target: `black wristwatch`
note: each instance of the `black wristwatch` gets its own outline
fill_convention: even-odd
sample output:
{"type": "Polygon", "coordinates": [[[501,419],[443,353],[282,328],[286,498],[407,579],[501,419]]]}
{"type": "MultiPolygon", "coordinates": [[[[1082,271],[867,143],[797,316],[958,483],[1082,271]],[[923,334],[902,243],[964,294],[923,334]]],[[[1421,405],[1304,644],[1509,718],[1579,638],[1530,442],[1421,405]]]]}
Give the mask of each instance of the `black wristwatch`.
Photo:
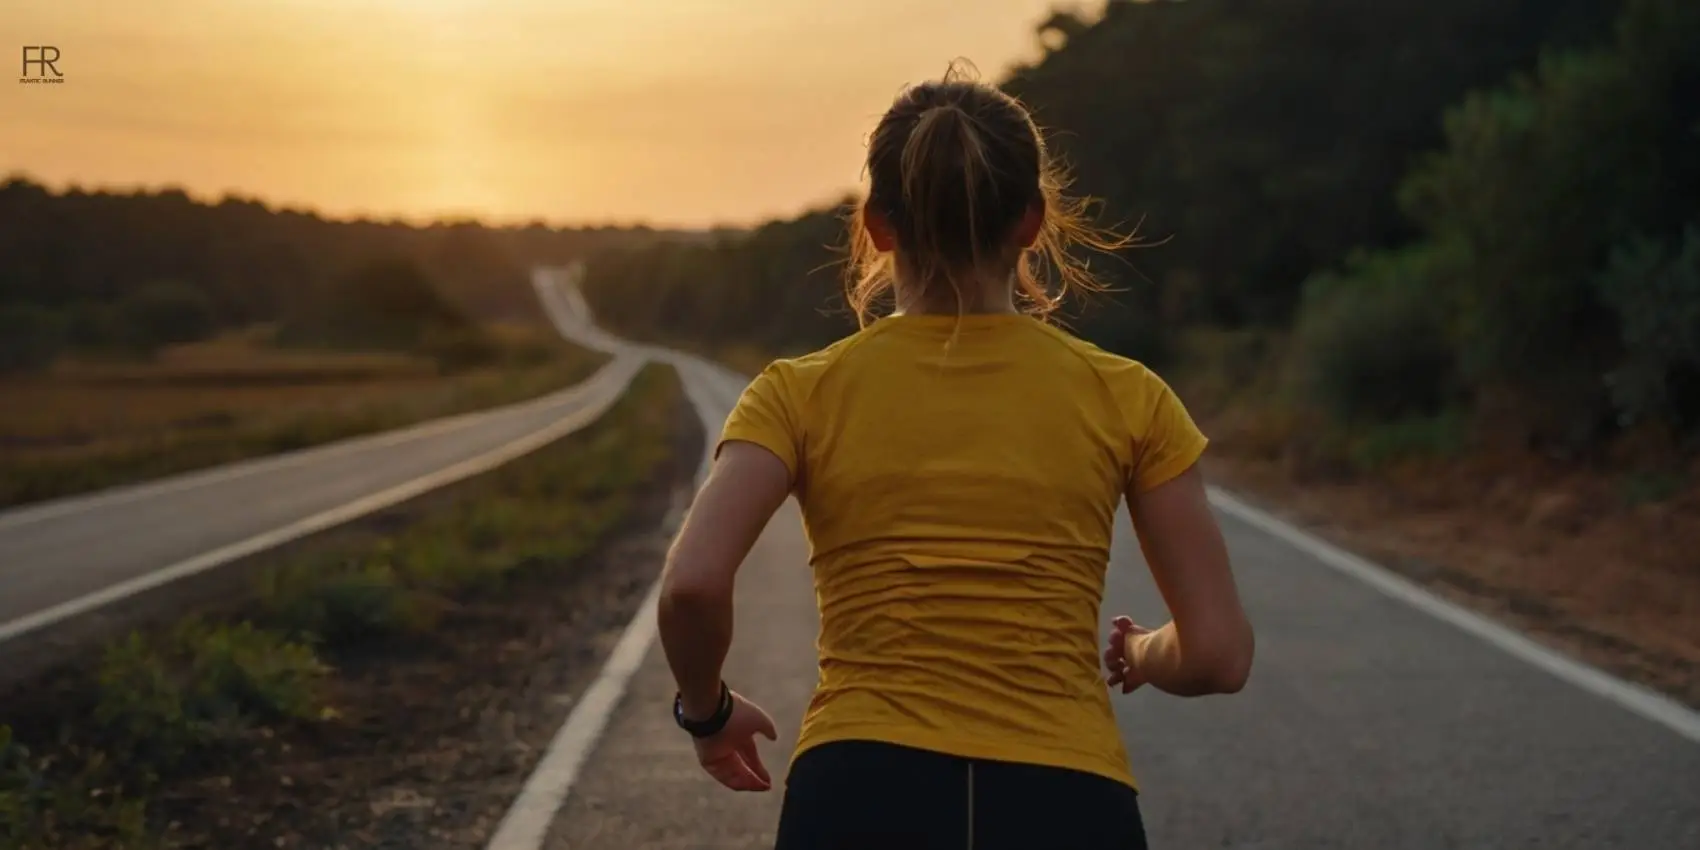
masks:
{"type": "Polygon", "coordinates": [[[719,733],[730,719],[734,705],[730,690],[726,683],[722,680],[719,704],[715,712],[709,718],[699,721],[690,720],[683,715],[682,694],[676,694],[673,712],[676,723],[695,738],[707,738],[719,733]]]}

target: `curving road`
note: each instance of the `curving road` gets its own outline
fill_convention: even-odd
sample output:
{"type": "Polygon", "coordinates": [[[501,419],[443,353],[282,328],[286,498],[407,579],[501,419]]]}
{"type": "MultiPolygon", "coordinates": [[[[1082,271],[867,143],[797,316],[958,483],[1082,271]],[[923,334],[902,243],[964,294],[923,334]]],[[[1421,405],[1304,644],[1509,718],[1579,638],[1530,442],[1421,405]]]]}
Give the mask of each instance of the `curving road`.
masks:
{"type": "MultiPolygon", "coordinates": [[[[1116,701],[1155,848],[1617,848],[1687,850],[1700,847],[1700,714],[1558,655],[1221,493],[1215,493],[1248,609],[1259,629],[1258,670],[1240,696],[1187,701],[1145,691],[1116,701]]],[[[483,470],[591,421],[612,403],[647,359],[675,365],[705,427],[716,430],[748,379],[691,355],[621,342],[596,328],[568,270],[544,270],[534,280],[541,300],[564,335],[615,357],[586,384],[538,401],[342,444],[0,515],[0,640],[11,638],[483,470]]],[[[491,850],[770,847],[780,795],[733,795],[696,769],[690,745],[668,715],[673,685],[654,637],[653,594],[568,720],[491,841],[491,850]]],[[[796,506],[788,502],[762,536],[740,576],[737,636],[726,675],[780,719],[781,741],[761,748],[780,771],[815,679],[813,594],[796,506]]],[[[1123,515],[1114,547],[1105,610],[1157,621],[1163,612],[1123,515]]]]}
{"type": "MultiPolygon", "coordinates": [[[[415,427],[0,513],[0,643],[34,632],[43,632],[66,620],[370,512],[489,469],[593,422],[621,395],[646,359],[628,348],[580,385],[520,404],[426,423],[415,427]]],[[[543,273],[538,291],[553,293],[556,287],[541,285],[549,273],[543,273]]],[[[558,305],[548,302],[556,320],[563,318],[558,305]]]]}

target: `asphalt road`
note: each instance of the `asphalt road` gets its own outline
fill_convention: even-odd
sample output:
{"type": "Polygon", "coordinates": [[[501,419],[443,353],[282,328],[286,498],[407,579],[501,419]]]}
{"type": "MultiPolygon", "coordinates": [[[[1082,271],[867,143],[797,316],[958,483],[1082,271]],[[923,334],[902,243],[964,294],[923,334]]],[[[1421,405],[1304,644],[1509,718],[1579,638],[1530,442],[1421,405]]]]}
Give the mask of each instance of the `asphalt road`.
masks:
{"type": "Polygon", "coordinates": [[[50,628],[75,616],[344,521],[486,469],[593,421],[618,398],[645,361],[638,355],[625,352],[580,385],[522,404],[428,423],[416,427],[60,501],[0,513],[0,642],[50,628]]]}
{"type": "MultiPolygon", "coordinates": [[[[1259,631],[1259,658],[1250,686],[1237,696],[1183,701],[1150,691],[1116,698],[1154,846],[1161,848],[1700,848],[1700,745],[1686,732],[1692,713],[1663,722],[1561,676],[1429,609],[1377,589],[1279,532],[1229,511],[1223,519],[1247,605],[1259,631]]],[[[0,639],[50,626],[71,611],[87,609],[407,496],[583,425],[614,401],[646,358],[675,364],[707,427],[717,427],[747,380],[689,355],[622,343],[593,327],[568,273],[542,272],[538,293],[565,335],[617,355],[609,367],[580,387],[528,404],[390,434],[0,515],[0,639]]],[[[758,848],[771,846],[780,794],[738,795],[723,791],[696,768],[688,741],[668,717],[673,684],[642,615],[611,668],[583,700],[544,767],[569,767],[536,786],[545,813],[534,843],[523,828],[510,832],[507,848],[758,848]]],[[[798,513],[790,502],[773,520],[740,575],[737,633],[727,677],[778,717],[782,740],[762,746],[770,764],[782,772],[815,676],[813,647],[817,625],[798,513]]],[[[1123,517],[1113,554],[1104,618],[1123,611],[1154,624],[1163,612],[1123,517]]]]}
{"type": "MultiPolygon", "coordinates": [[[[1700,848],[1700,747],[1694,713],[1669,703],[1652,706],[1622,686],[1493,632],[1499,628],[1412,591],[1387,592],[1391,580],[1354,574],[1314,547],[1296,544],[1291,529],[1269,530],[1278,520],[1225,509],[1222,519],[1242,591],[1259,636],[1257,665],[1248,688],[1236,696],[1181,700],[1148,689],[1116,700],[1154,848],[1619,848],[1681,850],[1700,848]]],[[[552,790],[569,792],[546,830],[506,830],[490,847],[500,849],[771,848],[781,794],[733,794],[714,784],[696,767],[690,744],[668,716],[674,688],[659,646],[642,642],[654,621],[641,615],[633,628],[635,654],[614,677],[620,693],[577,712],[606,714],[557,740],[572,764],[552,790]]],[[[798,511],[789,501],[769,526],[739,576],[736,633],[727,679],[776,715],[781,741],[761,747],[776,776],[783,772],[815,677],[814,642],[818,626],[798,511]]],[[[1124,512],[1118,525],[1103,618],[1126,612],[1151,625],[1166,619],[1124,512]]],[[[746,380],[686,357],[682,373],[709,427],[717,428],[746,380]]]]}

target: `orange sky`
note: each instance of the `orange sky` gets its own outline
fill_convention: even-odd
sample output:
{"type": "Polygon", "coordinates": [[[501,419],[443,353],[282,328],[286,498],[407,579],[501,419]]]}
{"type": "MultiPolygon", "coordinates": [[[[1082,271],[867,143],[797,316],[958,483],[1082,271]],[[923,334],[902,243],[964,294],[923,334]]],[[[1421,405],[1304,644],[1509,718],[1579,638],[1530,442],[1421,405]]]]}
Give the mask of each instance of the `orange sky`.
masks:
{"type": "Polygon", "coordinates": [[[20,72],[22,44],[57,45],[64,85],[24,85],[0,76],[0,172],[21,171],[52,186],[177,185],[205,198],[231,191],[338,215],[474,215],[497,222],[541,218],[556,223],[647,221],[659,225],[743,224],[797,212],[857,185],[865,135],[902,84],[938,75],[953,56],[969,56],[988,78],[1035,52],[1032,28],[1057,0],[145,0],[0,0],[0,45],[20,72]]]}

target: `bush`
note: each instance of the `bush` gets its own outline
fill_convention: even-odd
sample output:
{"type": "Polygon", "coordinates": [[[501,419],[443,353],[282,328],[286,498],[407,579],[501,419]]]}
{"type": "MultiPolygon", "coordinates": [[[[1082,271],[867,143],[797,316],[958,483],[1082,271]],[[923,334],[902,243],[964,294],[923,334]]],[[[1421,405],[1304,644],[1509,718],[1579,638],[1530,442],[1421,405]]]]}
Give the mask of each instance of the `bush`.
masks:
{"type": "Polygon", "coordinates": [[[151,352],[168,345],[196,341],[212,335],[216,326],[210,302],[202,292],[180,282],[166,281],[145,285],[121,301],[116,315],[127,346],[137,351],[151,352]]]}
{"type": "Polygon", "coordinates": [[[414,263],[403,260],[387,260],[367,265],[308,296],[281,326],[276,337],[280,343],[363,349],[418,350],[433,338],[475,332],[472,322],[441,295],[435,282],[414,263]]]}
{"type": "Polygon", "coordinates": [[[1327,275],[1311,280],[1295,334],[1294,355],[1301,392],[1340,421],[1388,421],[1408,416],[1436,414],[1457,398],[1460,384],[1457,364],[1445,320],[1443,305],[1426,285],[1441,258],[1428,250],[1414,250],[1356,259],[1345,276],[1327,275]]]}
{"type": "Polygon", "coordinates": [[[442,372],[451,373],[491,365],[501,359],[504,353],[503,349],[490,335],[475,328],[449,330],[432,329],[425,333],[419,345],[419,352],[434,359],[442,372]]]}
{"type": "Polygon", "coordinates": [[[1681,493],[1687,485],[1687,480],[1683,472],[1666,469],[1632,471],[1623,474],[1617,485],[1619,496],[1623,503],[1632,507],[1647,504],[1653,504],[1666,501],[1681,493]]]}
{"type": "Polygon", "coordinates": [[[63,850],[115,847],[138,848],[154,846],[145,835],[145,809],[141,802],[125,798],[114,778],[113,766],[98,752],[72,752],[59,757],[39,756],[14,741],[9,728],[0,724],[0,848],[59,848],[63,850]]]}
{"type": "Polygon", "coordinates": [[[1595,280],[1601,297],[1617,316],[1624,355],[1619,366],[1605,378],[1621,421],[1627,425],[1648,420],[1665,420],[1689,430],[1700,424],[1700,225],[1689,225],[1676,249],[1646,238],[1635,238],[1616,253],[1609,268],[1595,280]]]}
{"type": "Polygon", "coordinates": [[[264,594],[271,622],[304,639],[335,645],[350,644],[388,635],[429,628],[432,610],[423,597],[407,588],[389,561],[386,548],[366,560],[303,564],[295,568],[275,571],[267,576],[264,594]]]}
{"type": "MultiPolygon", "coordinates": [[[[1625,338],[1605,301],[1642,291],[1654,311],[1682,288],[1674,276],[1661,284],[1627,283],[1626,278],[1659,279],[1660,254],[1647,248],[1623,250],[1642,234],[1672,235],[1700,209],[1694,188],[1700,160],[1693,130],[1700,120],[1700,101],[1689,95],[1700,85],[1700,5],[1688,0],[1628,0],[1620,6],[1614,43],[1609,48],[1545,56],[1536,70],[1497,90],[1473,95],[1445,117],[1447,148],[1413,172],[1400,191],[1405,208],[1437,242],[1467,245],[1464,262],[1434,282],[1452,292],[1463,319],[1460,335],[1474,383],[1515,388],[1546,427],[1594,435],[1613,405],[1601,383],[1613,371],[1618,410],[1635,417],[1663,405],[1665,352],[1649,352],[1644,344],[1625,338]],[[1620,345],[1641,346],[1640,362],[1619,370],[1620,345]],[[1663,287],[1663,297],[1643,290],[1663,287]]],[[[1631,307],[1631,311],[1651,321],[1651,313],[1631,307]]]]}
{"type": "Polygon", "coordinates": [[[1457,411],[1448,411],[1436,415],[1409,417],[1371,427],[1352,441],[1350,452],[1351,461],[1360,471],[1374,471],[1402,461],[1451,456],[1461,451],[1465,446],[1467,419],[1457,411]]]}
{"type": "Polygon", "coordinates": [[[66,343],[72,348],[87,351],[105,351],[124,347],[126,343],[125,323],[116,306],[87,302],[72,305],[67,312],[65,330],[66,343]]]}
{"type": "Polygon", "coordinates": [[[320,708],[316,683],[327,670],[308,647],[247,624],[213,626],[192,618],[156,638],[135,634],[109,647],[97,671],[98,699],[93,715],[111,752],[165,770],[179,765],[188,756],[221,748],[237,741],[262,723],[316,718],[320,708]]]}
{"type": "Polygon", "coordinates": [[[51,311],[26,305],[0,305],[0,373],[29,371],[45,368],[57,358],[64,344],[62,317],[51,311]]]}

